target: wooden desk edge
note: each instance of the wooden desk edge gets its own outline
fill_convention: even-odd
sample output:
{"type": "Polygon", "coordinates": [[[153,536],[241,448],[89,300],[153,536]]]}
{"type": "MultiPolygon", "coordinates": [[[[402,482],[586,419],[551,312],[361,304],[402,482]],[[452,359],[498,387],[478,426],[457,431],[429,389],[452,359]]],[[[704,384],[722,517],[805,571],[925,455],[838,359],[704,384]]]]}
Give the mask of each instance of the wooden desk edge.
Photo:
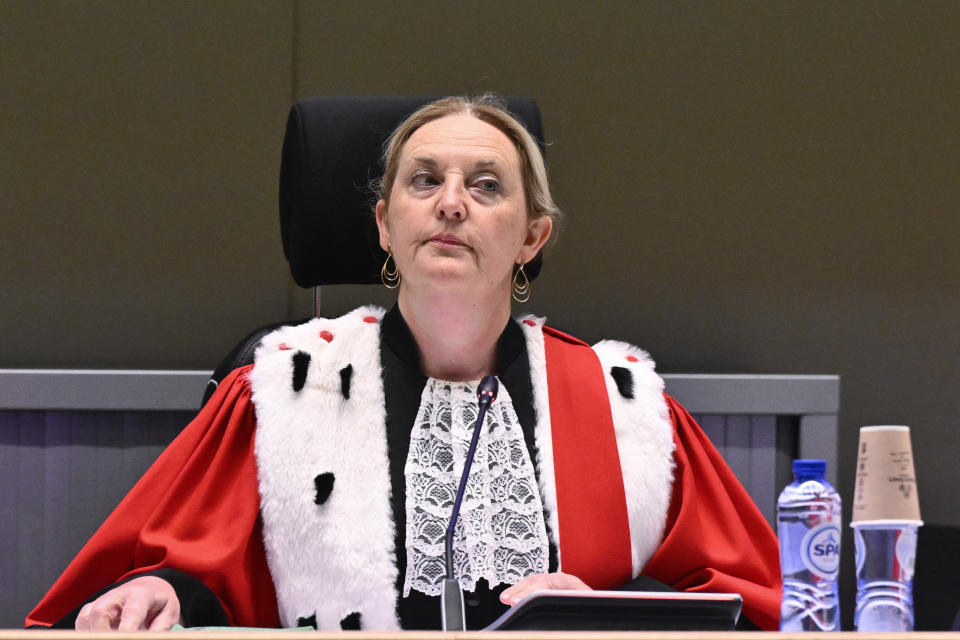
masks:
{"type": "MultiPolygon", "coordinates": [[[[584,640],[700,640],[704,638],[711,640],[810,640],[810,634],[769,632],[494,632],[455,632],[447,633],[431,631],[373,632],[313,632],[274,630],[238,630],[234,631],[201,631],[149,632],[150,640],[275,640],[282,635],[294,635],[301,640],[503,640],[584,640]]],[[[99,633],[58,630],[0,630],[0,640],[143,640],[145,632],[127,633],[99,633]]],[[[960,640],[960,632],[865,633],[836,632],[815,634],[818,640],[893,640],[900,638],[907,640],[960,640]]]]}

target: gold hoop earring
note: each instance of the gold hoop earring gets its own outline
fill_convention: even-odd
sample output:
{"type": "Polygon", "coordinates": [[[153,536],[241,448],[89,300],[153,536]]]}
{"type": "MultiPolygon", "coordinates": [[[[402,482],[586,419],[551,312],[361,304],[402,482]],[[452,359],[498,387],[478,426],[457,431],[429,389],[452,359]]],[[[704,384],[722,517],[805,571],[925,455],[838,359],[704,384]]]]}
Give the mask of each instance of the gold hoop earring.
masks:
{"type": "Polygon", "coordinates": [[[512,282],[512,295],[513,299],[520,303],[526,302],[530,298],[531,287],[529,279],[524,271],[525,258],[521,258],[521,262],[517,270],[514,275],[512,282]]]}
{"type": "Polygon", "coordinates": [[[381,280],[384,286],[389,289],[395,289],[399,286],[401,278],[389,244],[388,243],[387,256],[381,270],[381,280]],[[388,266],[391,261],[393,262],[393,266],[391,270],[388,266]]]}

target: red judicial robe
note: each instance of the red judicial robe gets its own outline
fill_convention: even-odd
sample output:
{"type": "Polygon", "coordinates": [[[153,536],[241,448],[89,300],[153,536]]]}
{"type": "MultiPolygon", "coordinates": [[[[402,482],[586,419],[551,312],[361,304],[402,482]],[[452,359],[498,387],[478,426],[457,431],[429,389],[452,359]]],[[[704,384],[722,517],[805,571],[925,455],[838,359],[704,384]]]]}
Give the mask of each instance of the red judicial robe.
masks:
{"type": "MultiPolygon", "coordinates": [[[[254,443],[256,421],[248,377],[252,366],[231,373],[208,403],[122,501],[27,618],[27,625],[52,625],[96,591],[126,577],[166,567],[175,568],[201,580],[218,597],[232,623],[239,626],[279,627],[277,600],[263,544],[254,443]]],[[[765,519],[692,417],[673,398],[665,397],[674,429],[675,466],[671,500],[662,542],[641,573],[683,591],[736,592],[744,597],[744,615],[762,629],[777,629],[779,616],[780,578],[777,541],[765,519]]],[[[560,536],[564,570],[578,575],[578,557],[587,558],[596,550],[597,522],[593,522],[592,535],[577,535],[577,524],[560,515],[560,536]]],[[[566,370],[581,373],[596,358],[583,343],[545,328],[548,359],[572,358],[566,370]]],[[[590,500],[590,495],[564,498],[564,485],[576,495],[576,478],[566,479],[556,450],[559,513],[563,514],[565,501],[590,500]]],[[[557,431],[562,431],[561,395],[553,390],[565,382],[557,375],[549,379],[551,415],[557,431]]],[[[585,581],[595,587],[613,588],[600,576],[585,581]]],[[[629,571],[617,566],[611,573],[629,578],[629,571]]],[[[582,503],[567,513],[594,508],[582,503]]],[[[619,533],[610,533],[615,546],[619,533]]],[[[567,403],[572,412],[577,402],[567,403]]]]}

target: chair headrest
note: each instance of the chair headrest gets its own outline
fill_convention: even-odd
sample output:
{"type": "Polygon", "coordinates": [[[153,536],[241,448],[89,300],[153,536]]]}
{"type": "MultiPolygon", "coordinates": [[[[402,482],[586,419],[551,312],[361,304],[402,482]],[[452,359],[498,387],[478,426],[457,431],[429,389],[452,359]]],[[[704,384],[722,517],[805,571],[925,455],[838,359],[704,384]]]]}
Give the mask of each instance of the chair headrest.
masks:
{"type": "MultiPolygon", "coordinates": [[[[379,246],[373,208],[376,199],[369,187],[371,180],[381,176],[383,170],[381,156],[386,139],[405,117],[421,106],[441,96],[367,96],[363,97],[316,97],[303,99],[294,104],[289,114],[282,152],[279,201],[282,244],[294,279],[302,287],[336,284],[371,284],[380,282],[380,269],[387,255],[379,246]]],[[[525,97],[507,97],[505,101],[508,109],[525,125],[544,151],[541,117],[535,100],[525,97]]],[[[538,274],[542,263],[542,252],[524,268],[531,280],[538,274]]]]}

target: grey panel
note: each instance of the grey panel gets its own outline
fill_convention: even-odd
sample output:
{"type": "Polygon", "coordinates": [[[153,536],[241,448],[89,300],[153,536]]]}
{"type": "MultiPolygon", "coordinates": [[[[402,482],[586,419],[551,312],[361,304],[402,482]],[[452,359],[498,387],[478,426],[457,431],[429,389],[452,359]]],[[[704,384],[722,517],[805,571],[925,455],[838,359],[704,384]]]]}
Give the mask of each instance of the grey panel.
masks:
{"type": "MultiPolygon", "coordinates": [[[[776,499],[783,487],[792,480],[792,460],[801,456],[798,435],[800,416],[784,415],[731,415],[693,414],[701,428],[718,450],[770,524],[775,527],[776,499]]],[[[829,429],[825,440],[829,443],[829,429]]]]}
{"type": "Polygon", "coordinates": [[[702,429],[717,449],[723,454],[725,449],[725,416],[704,415],[697,418],[702,429]]]}
{"type": "Polygon", "coordinates": [[[666,391],[693,413],[730,414],[788,414],[837,413],[839,406],[839,377],[834,375],[792,375],[690,374],[663,374],[666,391]]]}
{"type": "Polygon", "coordinates": [[[749,417],[740,415],[726,416],[726,427],[724,457],[730,467],[744,486],[749,490],[751,486],[750,425],[749,417]]]}
{"type": "Polygon", "coordinates": [[[792,460],[799,457],[813,457],[827,460],[828,468],[827,477],[832,483],[836,482],[839,394],[839,376],[827,375],[668,374],[663,376],[667,391],[692,413],[770,522],[775,523],[776,498],[780,490],[792,480],[792,460]]]}
{"type": "Polygon", "coordinates": [[[837,452],[838,422],[836,415],[805,415],[800,418],[799,430],[798,457],[824,459],[827,464],[827,480],[836,487],[837,481],[837,468],[838,456],[837,452]]]}
{"type": "Polygon", "coordinates": [[[42,415],[25,415],[19,425],[19,444],[18,451],[23,453],[14,460],[5,462],[17,466],[19,479],[15,489],[16,501],[13,512],[18,521],[16,539],[0,548],[16,550],[17,563],[13,579],[13,585],[28,585],[37,574],[37,570],[46,551],[45,547],[43,519],[44,489],[44,428],[42,415]]]}
{"type": "Polygon", "coordinates": [[[4,551],[0,552],[0,628],[16,627],[22,625],[11,618],[12,611],[8,603],[9,597],[15,588],[19,553],[12,552],[18,539],[19,508],[18,489],[20,483],[18,463],[19,451],[19,415],[7,412],[0,412],[0,546],[4,551]]]}
{"type": "Polygon", "coordinates": [[[776,489],[777,494],[785,486],[792,481],[792,461],[798,457],[798,440],[799,420],[798,416],[777,416],[776,420],[777,424],[776,489]]]}
{"type": "Polygon", "coordinates": [[[0,628],[20,628],[24,618],[104,519],[163,449],[190,420],[192,412],[132,412],[0,411],[0,550],[0,624],[0,628]]]}
{"type": "Polygon", "coordinates": [[[776,495],[780,488],[776,481],[776,416],[750,416],[750,442],[749,446],[750,468],[750,479],[747,488],[758,507],[772,525],[774,524],[776,495]]]}
{"type": "Polygon", "coordinates": [[[60,370],[0,369],[0,408],[19,409],[51,409],[132,410],[198,410],[210,371],[204,370],[60,370]]]}
{"type": "MultiPolygon", "coordinates": [[[[190,409],[198,407],[210,372],[206,370],[58,370],[0,369],[0,407],[23,409],[106,409],[115,410],[190,409]]],[[[663,374],[666,390],[693,414],[835,414],[839,406],[839,377],[829,375],[663,374]]]]}
{"type": "MultiPolygon", "coordinates": [[[[63,565],[62,549],[66,540],[72,540],[70,528],[69,511],[71,500],[70,492],[74,490],[75,486],[70,477],[71,465],[71,457],[75,455],[69,446],[71,434],[69,416],[64,413],[50,413],[32,412],[27,415],[43,420],[45,437],[43,449],[26,455],[35,455],[42,458],[45,471],[42,483],[37,485],[43,490],[43,508],[41,522],[43,537],[43,548],[38,560],[42,560],[42,576],[56,575],[63,565]],[[52,488],[62,488],[67,490],[49,490],[52,488]]],[[[78,504],[83,505],[85,501],[80,499],[78,504]]],[[[29,509],[25,507],[20,513],[29,509]]]]}
{"type": "Polygon", "coordinates": [[[789,429],[795,422],[788,418],[784,423],[788,428],[790,445],[782,454],[778,449],[778,434],[781,428],[779,418],[773,415],[729,416],[705,414],[693,414],[694,418],[744,486],[772,527],[775,523],[776,497],[781,489],[789,480],[791,460],[797,455],[795,432],[789,429]]]}

